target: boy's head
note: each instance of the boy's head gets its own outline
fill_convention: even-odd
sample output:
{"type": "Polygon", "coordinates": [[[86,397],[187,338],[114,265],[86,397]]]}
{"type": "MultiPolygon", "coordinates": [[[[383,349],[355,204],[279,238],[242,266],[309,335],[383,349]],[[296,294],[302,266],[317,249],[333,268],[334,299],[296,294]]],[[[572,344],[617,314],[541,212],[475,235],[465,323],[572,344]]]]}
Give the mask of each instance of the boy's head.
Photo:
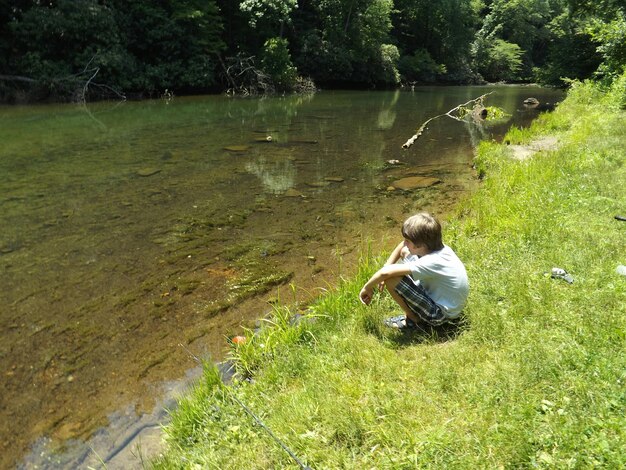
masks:
{"type": "Polygon", "coordinates": [[[416,245],[425,245],[429,251],[437,251],[443,248],[441,225],[435,217],[427,213],[419,213],[408,218],[404,223],[402,227],[402,234],[404,238],[409,240],[416,245]]]}

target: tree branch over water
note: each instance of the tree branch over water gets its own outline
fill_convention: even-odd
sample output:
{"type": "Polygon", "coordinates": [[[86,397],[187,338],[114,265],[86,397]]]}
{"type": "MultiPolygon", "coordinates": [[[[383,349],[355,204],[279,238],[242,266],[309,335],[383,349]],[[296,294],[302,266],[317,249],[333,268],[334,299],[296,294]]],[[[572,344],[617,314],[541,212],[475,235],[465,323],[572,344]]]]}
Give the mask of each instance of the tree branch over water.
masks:
{"type": "Polygon", "coordinates": [[[427,120],[419,127],[414,135],[405,142],[402,146],[403,149],[408,149],[423,133],[429,123],[436,119],[447,116],[448,117],[458,121],[463,121],[465,117],[470,116],[476,117],[486,109],[483,103],[485,98],[494,92],[490,92],[468,101],[467,102],[456,106],[445,113],[432,117],[427,120]],[[471,108],[468,105],[473,104],[471,108]]]}

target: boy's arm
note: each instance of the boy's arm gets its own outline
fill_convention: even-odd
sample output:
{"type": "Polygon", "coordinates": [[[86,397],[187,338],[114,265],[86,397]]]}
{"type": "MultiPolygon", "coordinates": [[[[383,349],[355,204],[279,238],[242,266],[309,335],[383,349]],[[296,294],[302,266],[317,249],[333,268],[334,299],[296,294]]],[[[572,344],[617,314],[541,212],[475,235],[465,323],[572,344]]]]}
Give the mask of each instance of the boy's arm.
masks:
{"type": "Polygon", "coordinates": [[[404,246],[404,241],[401,241],[394,249],[385,264],[385,265],[389,265],[397,263],[400,260],[401,256],[401,252],[404,246]]]}
{"type": "Polygon", "coordinates": [[[389,265],[385,265],[374,274],[363,287],[360,292],[359,297],[362,303],[369,305],[373,297],[373,293],[374,287],[382,283],[386,280],[393,277],[399,277],[411,274],[411,269],[409,265],[405,264],[391,264],[389,265]]]}
{"type": "MultiPolygon", "coordinates": [[[[384,266],[395,264],[399,262],[401,258],[401,254],[402,250],[405,246],[404,241],[401,241],[394,249],[387,260],[384,266]]],[[[384,284],[383,281],[378,283],[378,288],[381,292],[384,288],[384,284]]]]}

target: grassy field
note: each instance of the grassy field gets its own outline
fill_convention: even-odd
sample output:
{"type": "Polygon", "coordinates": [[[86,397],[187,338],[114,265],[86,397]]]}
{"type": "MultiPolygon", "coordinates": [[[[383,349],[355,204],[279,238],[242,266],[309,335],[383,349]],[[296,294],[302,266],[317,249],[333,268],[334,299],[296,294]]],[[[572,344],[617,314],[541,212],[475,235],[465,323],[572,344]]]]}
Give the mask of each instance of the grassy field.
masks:
{"type": "Polygon", "coordinates": [[[382,319],[398,312],[387,295],[377,297],[369,309],[358,302],[358,290],[384,259],[365,252],[359,273],[322,297],[297,323],[290,320],[294,313],[281,307],[249,341],[232,350],[239,379],[224,387],[214,366],[208,364],[201,384],[181,403],[167,429],[168,450],[153,464],[155,468],[298,468],[298,463],[260,426],[256,424],[237,401],[246,404],[303,463],[315,469],[360,468],[626,468],[626,278],[616,272],[617,265],[626,264],[626,224],[613,216],[626,213],[626,75],[608,91],[591,84],[577,84],[556,111],[539,119],[529,131],[512,130],[506,139],[513,145],[526,145],[547,136],[558,138],[557,149],[541,151],[521,162],[509,158],[507,145],[483,143],[475,160],[483,180],[482,187],[444,223],[444,241],[455,249],[468,268],[472,291],[462,324],[458,327],[404,334],[383,327],[382,319]],[[574,284],[549,277],[551,267],[564,267],[574,278],[574,284]]]}

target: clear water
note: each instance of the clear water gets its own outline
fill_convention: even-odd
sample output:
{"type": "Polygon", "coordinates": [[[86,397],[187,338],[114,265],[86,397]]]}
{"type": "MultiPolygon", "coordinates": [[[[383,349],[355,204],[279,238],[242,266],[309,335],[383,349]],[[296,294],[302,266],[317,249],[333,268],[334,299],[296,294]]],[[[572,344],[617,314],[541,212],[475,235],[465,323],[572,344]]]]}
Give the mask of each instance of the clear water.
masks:
{"type": "Polygon", "coordinates": [[[238,332],[272,309],[271,302],[306,302],[337,280],[338,275],[353,272],[359,254],[370,239],[374,250],[387,250],[395,243],[401,221],[416,210],[429,210],[442,216],[478,184],[471,166],[474,146],[482,138],[499,138],[510,125],[526,126],[538,113],[521,105],[529,95],[548,103],[560,99],[560,92],[536,88],[503,86],[491,87],[418,88],[411,92],[321,92],[313,96],[254,99],[231,99],[219,96],[189,97],[155,101],[0,108],[0,321],[0,374],[0,468],[19,462],[35,440],[45,435],[60,445],[69,439],[86,439],[109,421],[107,415],[132,405],[137,413],[151,409],[162,381],[180,378],[194,365],[181,344],[196,354],[220,359],[227,348],[226,336],[238,332]],[[504,122],[482,127],[438,118],[408,151],[400,147],[426,119],[492,90],[486,104],[505,108],[512,116],[504,122]],[[389,190],[395,180],[414,175],[438,178],[438,184],[412,191],[389,190]]]}

